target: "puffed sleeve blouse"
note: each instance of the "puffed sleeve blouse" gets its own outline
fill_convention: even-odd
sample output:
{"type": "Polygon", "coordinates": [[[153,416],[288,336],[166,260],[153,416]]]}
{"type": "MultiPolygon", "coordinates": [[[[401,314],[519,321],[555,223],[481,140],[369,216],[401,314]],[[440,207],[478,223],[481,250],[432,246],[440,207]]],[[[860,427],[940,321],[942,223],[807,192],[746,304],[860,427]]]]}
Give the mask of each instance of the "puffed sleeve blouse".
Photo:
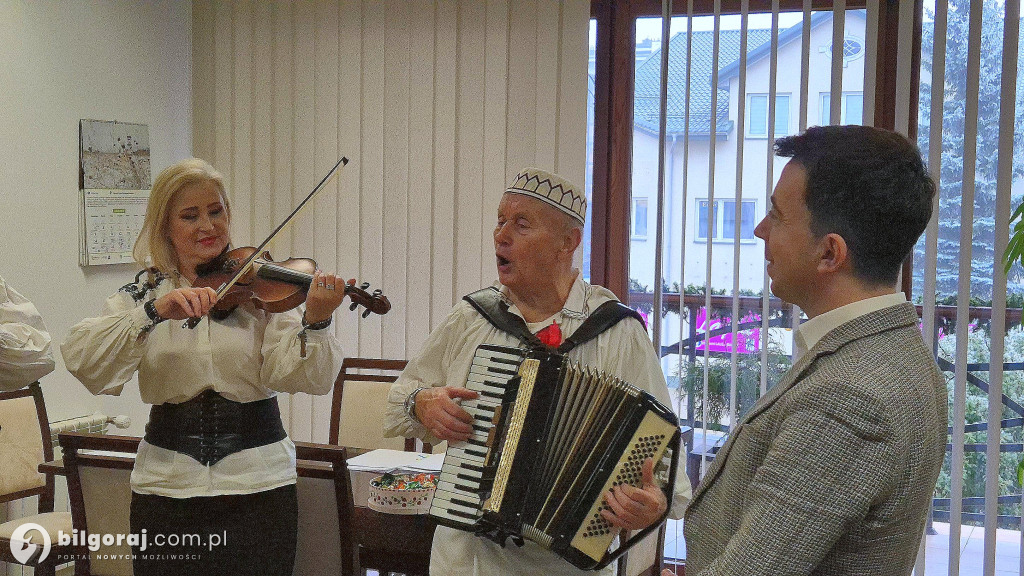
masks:
{"type": "MultiPolygon", "coordinates": [[[[77,323],[60,347],[67,368],[94,394],[118,395],[136,372],[142,400],[148,404],[181,403],[210,388],[230,400],[244,403],[274,397],[278,392],[324,394],[330,392],[343,360],[342,348],[331,327],[319,330],[302,328],[302,307],[281,313],[269,313],[249,305],[239,306],[228,318],[212,321],[205,316],[195,329],[184,328],[182,321],[170,320],[154,325],[146,314],[144,304],[188,283],[182,276],[169,277],[143,272],[107,300],[100,315],[77,323]]],[[[133,492],[176,497],[253,493],[295,483],[294,446],[289,437],[277,443],[237,452],[208,467],[184,455],[142,442],[132,477],[133,492]]]]}

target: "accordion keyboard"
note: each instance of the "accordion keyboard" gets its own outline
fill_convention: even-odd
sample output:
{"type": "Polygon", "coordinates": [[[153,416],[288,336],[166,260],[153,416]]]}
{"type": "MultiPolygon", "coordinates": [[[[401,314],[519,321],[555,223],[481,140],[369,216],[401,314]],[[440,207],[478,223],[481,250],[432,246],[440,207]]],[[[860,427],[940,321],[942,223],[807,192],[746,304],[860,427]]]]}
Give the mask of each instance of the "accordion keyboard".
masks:
{"type": "Polygon", "coordinates": [[[467,381],[466,387],[477,392],[479,396],[474,400],[463,400],[462,406],[472,417],[473,434],[468,440],[449,444],[429,514],[469,527],[475,525],[482,516],[481,488],[489,479],[484,478],[484,466],[488,448],[487,443],[494,425],[495,411],[500,407],[507,383],[517,374],[517,368],[523,359],[522,355],[481,347],[474,358],[467,381]]]}

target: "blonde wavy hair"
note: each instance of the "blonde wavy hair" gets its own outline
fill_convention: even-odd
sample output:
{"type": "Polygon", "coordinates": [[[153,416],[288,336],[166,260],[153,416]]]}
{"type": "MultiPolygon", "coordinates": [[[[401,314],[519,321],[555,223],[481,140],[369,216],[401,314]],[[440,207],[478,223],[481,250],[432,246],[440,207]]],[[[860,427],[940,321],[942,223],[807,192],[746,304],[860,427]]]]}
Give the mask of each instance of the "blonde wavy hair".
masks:
{"type": "Polygon", "coordinates": [[[214,184],[220,194],[230,224],[231,212],[223,181],[223,176],[206,161],[196,158],[189,158],[164,169],[157,177],[150,194],[143,226],[133,249],[133,258],[143,267],[170,277],[178,270],[179,262],[169,235],[169,217],[170,208],[178,192],[189,186],[208,182],[214,184]]]}

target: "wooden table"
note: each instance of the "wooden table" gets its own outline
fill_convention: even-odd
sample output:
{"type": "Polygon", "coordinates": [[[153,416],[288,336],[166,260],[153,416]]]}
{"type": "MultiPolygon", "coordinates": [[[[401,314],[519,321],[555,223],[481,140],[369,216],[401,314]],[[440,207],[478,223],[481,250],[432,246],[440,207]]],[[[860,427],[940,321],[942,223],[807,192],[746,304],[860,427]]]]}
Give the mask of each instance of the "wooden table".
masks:
{"type": "MultiPolygon", "coordinates": [[[[402,515],[381,513],[367,507],[365,499],[354,502],[354,516],[356,525],[353,530],[359,545],[360,569],[375,569],[380,573],[397,572],[411,575],[428,575],[430,551],[436,523],[426,515],[402,515]]],[[[346,452],[349,458],[371,451],[371,449],[346,447],[346,452]]]]}
{"type": "Polygon", "coordinates": [[[397,515],[380,513],[365,507],[356,506],[354,510],[356,524],[354,532],[357,536],[360,548],[360,567],[377,569],[382,575],[390,571],[424,575],[428,573],[431,544],[436,523],[426,515],[397,515]]]}

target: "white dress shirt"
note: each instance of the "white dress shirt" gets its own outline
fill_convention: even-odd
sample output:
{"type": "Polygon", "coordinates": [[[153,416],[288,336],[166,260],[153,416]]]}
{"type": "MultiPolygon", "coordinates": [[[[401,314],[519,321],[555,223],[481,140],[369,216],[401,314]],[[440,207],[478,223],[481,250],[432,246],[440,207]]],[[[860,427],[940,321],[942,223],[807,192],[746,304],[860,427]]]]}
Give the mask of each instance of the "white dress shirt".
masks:
{"type": "Polygon", "coordinates": [[[0,391],[17,390],[35,381],[54,370],[54,362],[51,352],[51,339],[35,306],[27,299],[12,288],[0,276],[0,391]]]}
{"type": "MultiPolygon", "coordinates": [[[[411,361],[391,388],[384,426],[386,436],[418,437],[435,444],[440,441],[405,413],[404,404],[406,397],[418,387],[445,386],[464,387],[476,348],[482,344],[519,347],[517,338],[494,327],[466,301],[460,301],[441,325],[431,333],[417,357],[411,361]]],[[[614,564],[600,572],[583,572],[549,551],[530,541],[521,548],[511,544],[503,548],[488,540],[463,531],[437,526],[431,553],[431,574],[469,576],[496,574],[521,575],[547,574],[552,575],[614,574],[614,564]]],[[[649,392],[662,403],[671,406],[667,385],[651,341],[641,324],[627,317],[594,339],[575,348],[568,355],[573,361],[603,370],[649,392]]],[[[562,310],[547,320],[527,325],[531,331],[539,331],[554,322],[558,323],[564,338],[570,336],[599,305],[616,298],[608,289],[588,284],[578,275],[562,310]]],[[[679,470],[670,507],[670,516],[680,518],[692,493],[686,474],[679,470]]],[[[523,317],[515,305],[510,305],[509,312],[523,317]]],[[[507,296],[507,289],[499,284],[499,289],[507,296]]]]}
{"type": "MultiPolygon", "coordinates": [[[[195,329],[183,328],[183,321],[169,320],[152,327],[143,306],[146,301],[163,296],[175,288],[175,282],[188,287],[185,278],[163,279],[153,288],[142,275],[108,299],[100,316],[86,319],[73,326],[61,349],[67,368],[94,394],[118,394],[137,371],[142,400],[148,404],[181,403],[210,388],[233,402],[251,402],[276,396],[278,392],[328,394],[344,360],[339,342],[331,329],[305,330],[305,355],[300,341],[302,307],[274,315],[249,305],[239,306],[228,318],[212,321],[205,316],[195,329]]],[[[237,452],[207,467],[186,455],[141,442],[132,476],[132,490],[137,493],[179,498],[254,493],[295,483],[295,445],[288,437],[278,442],[237,452]]]]}
{"type": "Polygon", "coordinates": [[[819,315],[801,324],[795,332],[794,337],[795,346],[799,355],[806,353],[829,332],[845,323],[872,312],[907,302],[903,292],[901,292],[863,299],[834,309],[819,315]]]}

